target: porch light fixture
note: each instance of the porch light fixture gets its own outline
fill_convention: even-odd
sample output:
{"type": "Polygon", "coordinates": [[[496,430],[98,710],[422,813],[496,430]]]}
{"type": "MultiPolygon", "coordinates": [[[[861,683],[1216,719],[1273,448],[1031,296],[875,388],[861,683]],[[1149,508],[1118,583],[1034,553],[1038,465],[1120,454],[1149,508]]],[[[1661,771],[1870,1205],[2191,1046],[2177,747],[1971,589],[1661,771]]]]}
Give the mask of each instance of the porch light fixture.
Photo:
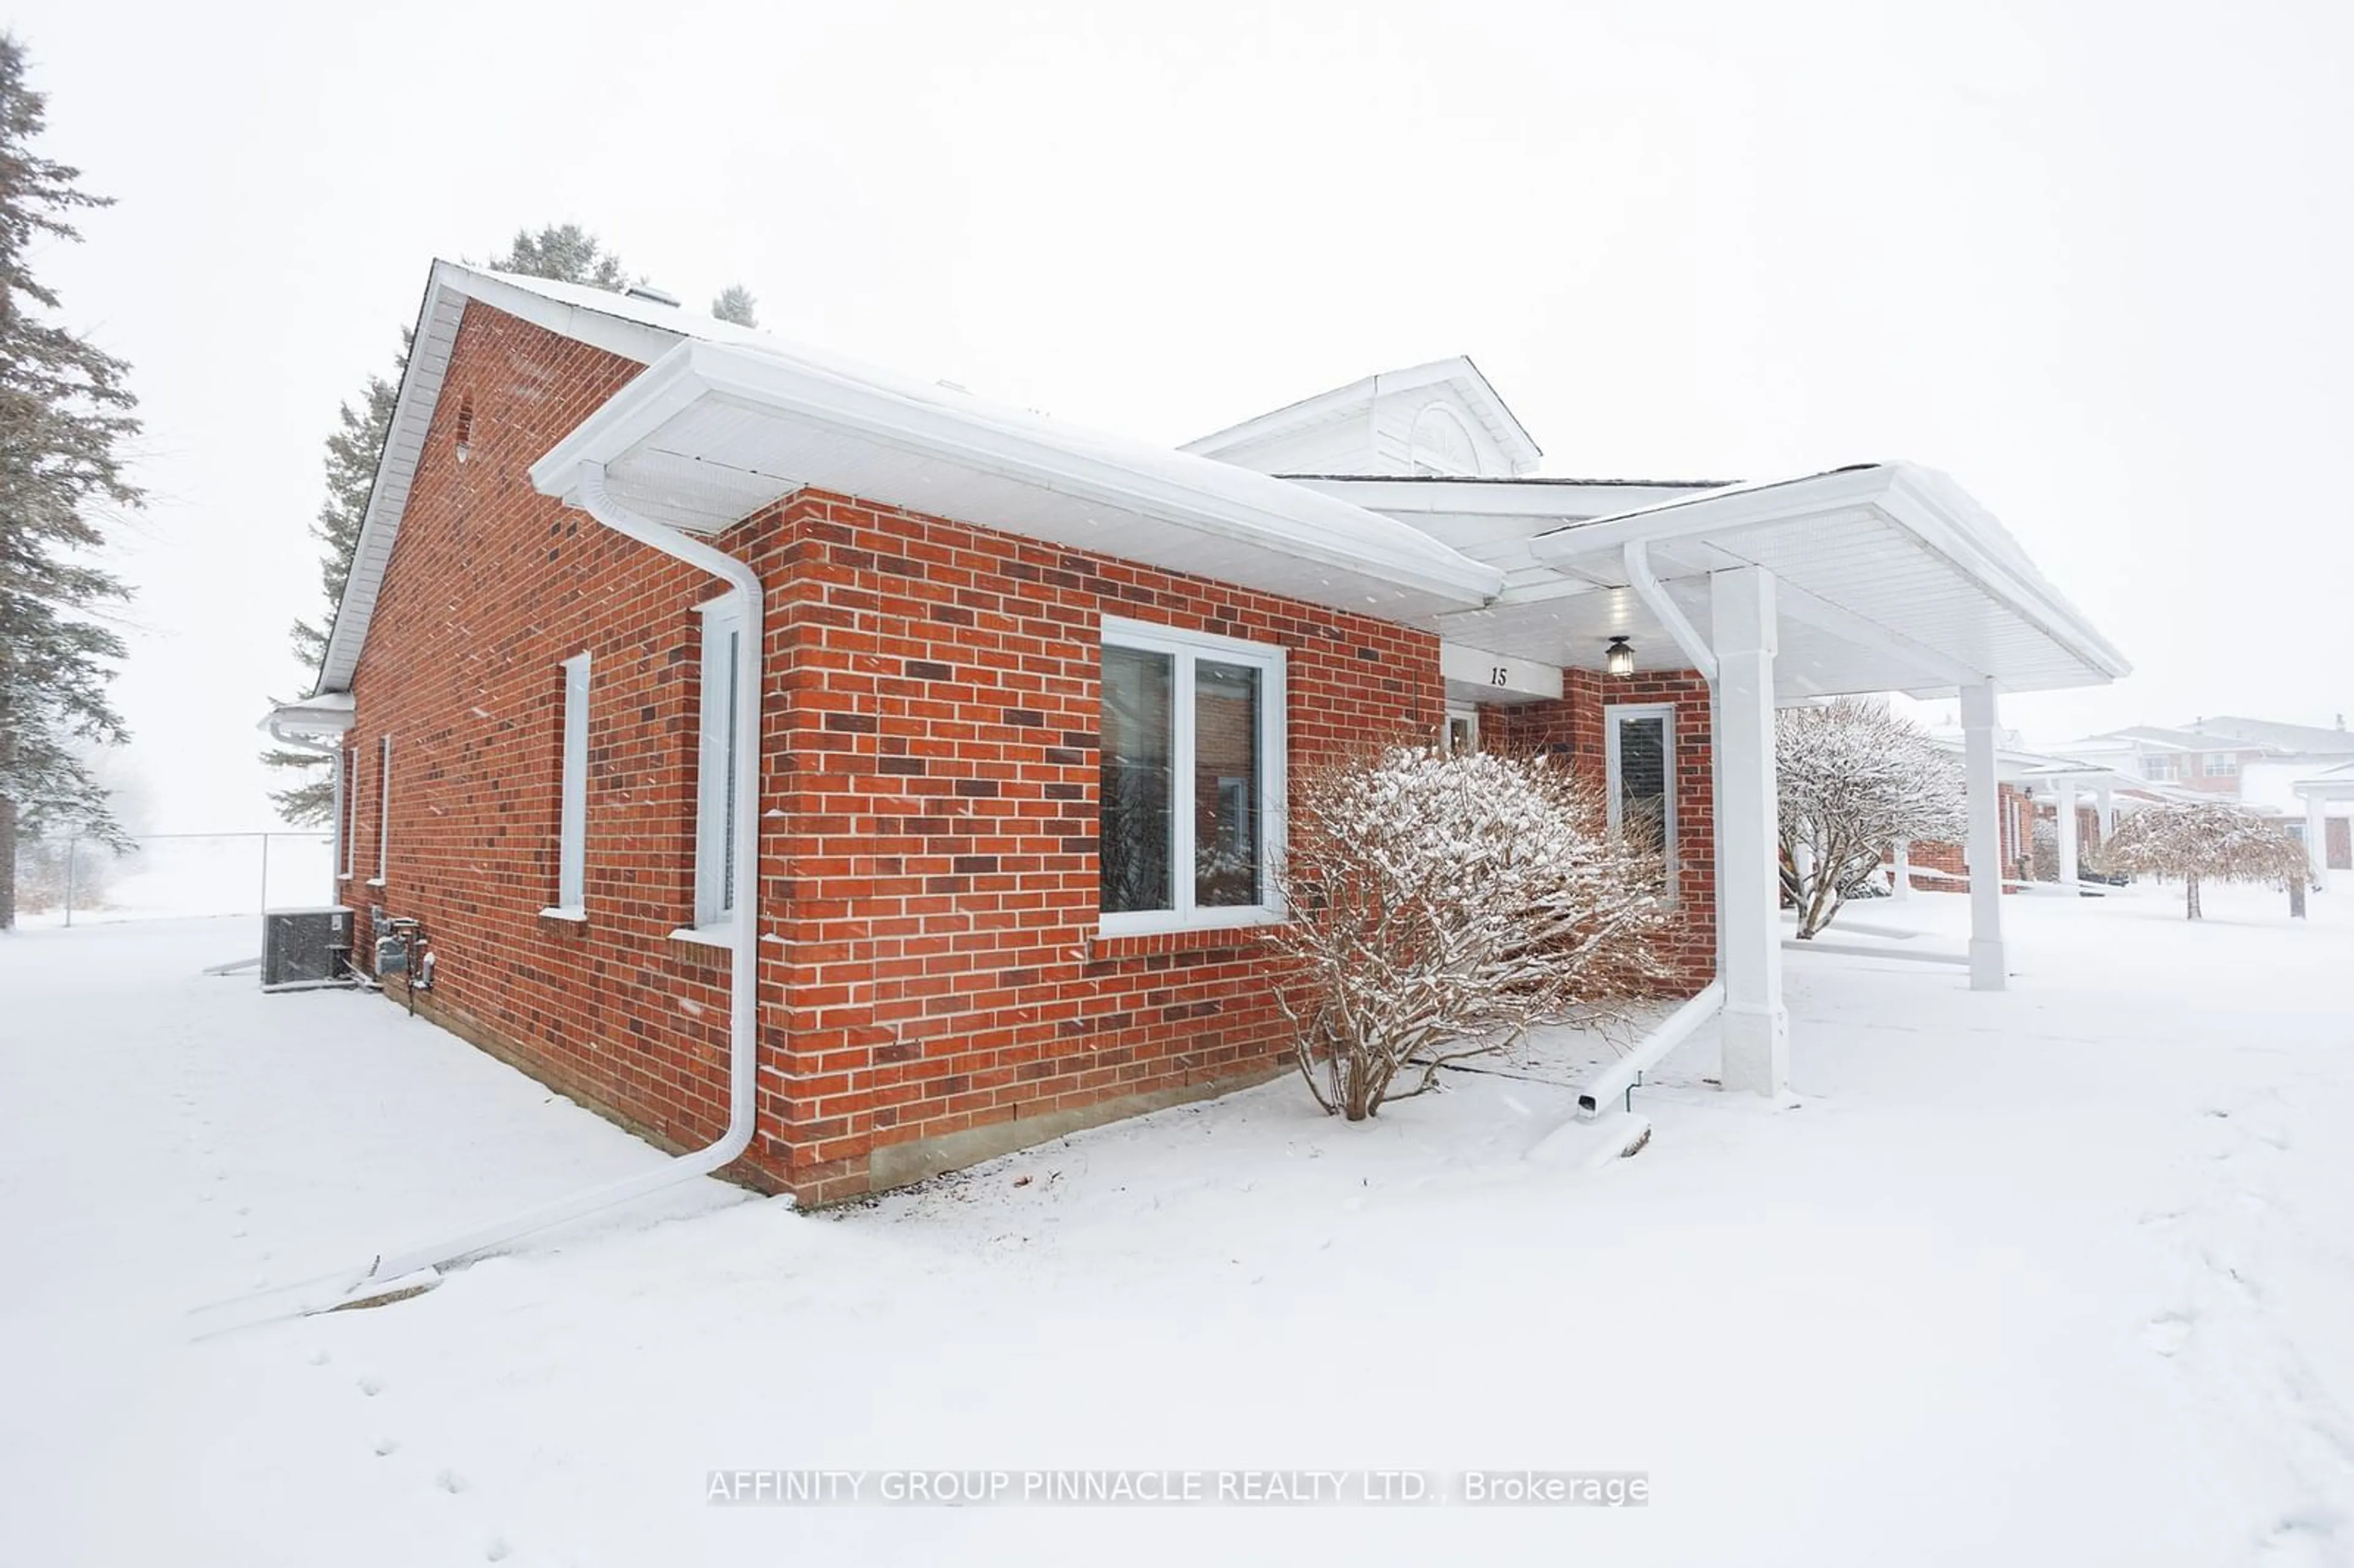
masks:
{"type": "Polygon", "coordinates": [[[1614,677],[1630,677],[1635,672],[1635,654],[1627,636],[1612,636],[1606,655],[1606,665],[1608,674],[1614,677]]]}

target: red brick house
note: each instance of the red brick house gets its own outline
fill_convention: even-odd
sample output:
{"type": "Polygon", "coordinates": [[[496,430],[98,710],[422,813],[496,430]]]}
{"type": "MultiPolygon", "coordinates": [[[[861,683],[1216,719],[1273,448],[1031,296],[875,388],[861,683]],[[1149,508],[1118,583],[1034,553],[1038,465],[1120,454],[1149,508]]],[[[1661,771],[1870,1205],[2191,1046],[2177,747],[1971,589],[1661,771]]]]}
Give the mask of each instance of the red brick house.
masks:
{"type": "MultiPolygon", "coordinates": [[[[1282,849],[1287,772],[1340,749],[1403,735],[1544,745],[1668,825],[1679,965],[1691,989],[1721,986],[1727,1086],[1779,1092],[1787,1054],[1772,900],[1772,705],[1845,691],[1961,692],[1973,737],[1991,737],[1995,692],[2110,680],[2126,667],[1983,512],[1938,474],[1878,463],[1762,486],[1538,478],[1536,445],[1470,362],[1458,358],[1360,381],[1168,451],[800,349],[668,303],[438,264],[432,271],[395,421],[316,692],[272,721],[336,749],[340,898],[370,915],[421,917],[440,961],[429,1007],[447,1026],[663,1145],[813,1202],[905,1181],[1067,1130],[1265,1076],[1285,1049],[1253,928],[1283,918],[1267,871],[1282,849]]],[[[1977,981],[2002,983],[1999,914],[1980,908],[1977,981]]]]}

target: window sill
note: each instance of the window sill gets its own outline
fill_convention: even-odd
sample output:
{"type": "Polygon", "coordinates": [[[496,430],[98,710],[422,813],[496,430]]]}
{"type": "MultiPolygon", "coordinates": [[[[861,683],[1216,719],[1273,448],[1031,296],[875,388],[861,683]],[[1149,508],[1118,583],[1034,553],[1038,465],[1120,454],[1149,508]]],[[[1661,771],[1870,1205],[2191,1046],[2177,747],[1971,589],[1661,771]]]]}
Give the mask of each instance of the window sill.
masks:
{"type": "Polygon", "coordinates": [[[1283,924],[1288,919],[1286,913],[1262,906],[1231,909],[1213,914],[1198,912],[1185,918],[1168,912],[1145,912],[1098,916],[1097,940],[1119,940],[1135,938],[1204,935],[1212,937],[1283,924]]]}
{"type": "Polygon", "coordinates": [[[539,918],[582,924],[586,924],[588,919],[584,906],[548,906],[538,911],[539,918]]]}
{"type": "Polygon", "coordinates": [[[367,879],[364,885],[372,888],[382,889],[387,885],[385,877],[379,876],[367,879]]]}
{"type": "Polygon", "coordinates": [[[340,883],[350,883],[353,879],[353,873],[344,872],[336,874],[335,880],[340,883]]]}
{"type": "Polygon", "coordinates": [[[732,924],[722,926],[698,927],[683,927],[669,932],[670,939],[678,942],[732,950],[735,946],[735,935],[732,924]]]}
{"type": "Polygon", "coordinates": [[[1150,930],[1099,930],[1087,941],[1087,961],[1103,963],[1164,956],[1191,956],[1217,952],[1227,953],[1252,946],[1267,932],[1285,923],[1284,917],[1263,914],[1253,920],[1206,926],[1197,924],[1150,930]]]}

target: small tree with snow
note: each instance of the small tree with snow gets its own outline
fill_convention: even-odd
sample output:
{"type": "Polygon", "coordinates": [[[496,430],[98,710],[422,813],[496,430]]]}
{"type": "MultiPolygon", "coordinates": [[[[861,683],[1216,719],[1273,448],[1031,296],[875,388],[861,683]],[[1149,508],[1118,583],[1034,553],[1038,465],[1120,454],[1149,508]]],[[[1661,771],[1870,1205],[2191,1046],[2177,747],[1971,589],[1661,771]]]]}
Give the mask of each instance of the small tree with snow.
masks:
{"type": "Polygon", "coordinates": [[[1431,1090],[1444,1064],[1510,1046],[1535,1023],[1609,1013],[1666,978],[1652,944],[1665,919],[1658,897],[1658,862],[1610,842],[1599,796],[1564,768],[1544,760],[1407,746],[1309,769],[1293,789],[1289,852],[1277,877],[1292,917],[1268,938],[1286,962],[1277,996],[1293,1028],[1297,1065],[1323,1108],[1355,1121],[1375,1114],[1385,1102],[1431,1090]],[[1393,1086],[1409,1067],[1419,1073],[1402,1093],[1393,1086]]]}
{"type": "Polygon", "coordinates": [[[1810,939],[1831,922],[1845,901],[1860,893],[1897,841],[1956,842],[1967,836],[1965,793],[1958,762],[1919,727],[1870,699],[1843,698],[1827,705],[1781,710],[1776,725],[1781,885],[1798,911],[1797,937],[1810,939]]]}
{"type": "Polygon", "coordinates": [[[2186,918],[2201,919],[2200,887],[2203,881],[2300,884],[2312,874],[2305,847],[2274,822],[2223,801],[2168,801],[2144,807],[2124,817],[2103,847],[2105,863],[2117,870],[2180,877],[2186,886],[2186,918]]]}

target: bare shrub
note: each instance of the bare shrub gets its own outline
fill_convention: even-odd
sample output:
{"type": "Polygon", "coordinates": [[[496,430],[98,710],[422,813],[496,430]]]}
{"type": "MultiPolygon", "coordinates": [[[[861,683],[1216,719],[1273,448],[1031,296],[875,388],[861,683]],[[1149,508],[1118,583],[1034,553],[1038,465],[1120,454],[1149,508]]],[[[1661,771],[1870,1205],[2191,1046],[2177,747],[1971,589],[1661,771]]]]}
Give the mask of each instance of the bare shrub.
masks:
{"type": "Polygon", "coordinates": [[[1653,949],[1663,923],[1658,861],[1611,842],[1600,793],[1555,762],[1409,745],[1309,768],[1295,781],[1288,853],[1278,875],[1291,917],[1268,938],[1286,961],[1278,996],[1294,1031],[1296,1063],[1326,1111],[1362,1120],[1388,1102],[1430,1090],[1443,1064],[1507,1048],[1535,1023],[1610,1012],[1655,990],[1668,973],[1653,949]],[[1410,1089],[1393,1086],[1409,1065],[1419,1070],[1410,1089]]]}

